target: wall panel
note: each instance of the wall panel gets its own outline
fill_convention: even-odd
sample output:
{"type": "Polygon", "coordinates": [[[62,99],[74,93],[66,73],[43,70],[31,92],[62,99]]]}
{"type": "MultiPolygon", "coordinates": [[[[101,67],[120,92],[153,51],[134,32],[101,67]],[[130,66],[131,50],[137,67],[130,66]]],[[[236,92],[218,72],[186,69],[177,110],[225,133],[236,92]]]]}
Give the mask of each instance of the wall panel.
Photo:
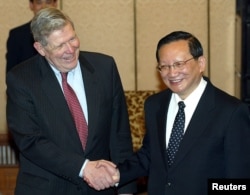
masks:
{"type": "Polygon", "coordinates": [[[6,61],[5,57],[6,51],[6,45],[7,39],[9,32],[9,30],[17,26],[27,22],[30,20],[33,15],[29,8],[29,1],[25,0],[12,1],[8,1],[0,0],[0,8],[1,12],[0,23],[0,55],[1,53],[0,60],[0,133],[5,132],[7,128],[6,127],[6,112],[5,114],[6,106],[6,96],[5,73],[6,61]]]}
{"type": "Polygon", "coordinates": [[[215,85],[233,95],[234,95],[235,91],[234,81],[235,67],[235,32],[236,10],[235,8],[236,4],[235,0],[210,0],[210,61],[211,66],[210,71],[210,75],[211,79],[215,85]]]}
{"type": "Polygon", "coordinates": [[[161,82],[159,80],[158,73],[156,70],[156,61],[155,54],[156,46],[160,38],[173,31],[179,30],[183,30],[188,31],[196,35],[201,41],[204,47],[205,55],[207,55],[208,39],[207,41],[208,33],[208,29],[207,0],[153,0],[136,0],[136,26],[137,62],[137,67],[138,71],[137,74],[138,90],[155,90],[163,87],[161,82]]]}
{"type": "Polygon", "coordinates": [[[134,4],[133,0],[73,0],[63,0],[62,8],[72,18],[75,23],[78,35],[81,41],[81,49],[85,50],[102,52],[113,56],[116,60],[123,84],[124,88],[127,90],[135,90],[135,74],[134,70],[135,66],[134,39],[134,4]]]}
{"type": "MultiPolygon", "coordinates": [[[[216,86],[232,94],[234,91],[234,48],[235,43],[234,39],[235,35],[235,0],[128,0],[59,0],[59,7],[67,12],[74,21],[76,26],[76,30],[81,40],[81,49],[85,50],[101,52],[114,56],[120,72],[123,84],[125,90],[156,90],[163,87],[156,70],[155,50],[158,40],[166,34],[176,30],[183,30],[191,32],[197,36],[203,44],[209,67],[207,73],[210,77],[216,86]]],[[[30,20],[33,14],[29,9],[28,0],[8,1],[4,0],[0,0],[0,6],[2,17],[0,17],[0,53],[1,51],[0,64],[0,133],[6,132],[6,122],[5,109],[6,105],[5,84],[5,64],[6,42],[9,30],[30,20]]]]}

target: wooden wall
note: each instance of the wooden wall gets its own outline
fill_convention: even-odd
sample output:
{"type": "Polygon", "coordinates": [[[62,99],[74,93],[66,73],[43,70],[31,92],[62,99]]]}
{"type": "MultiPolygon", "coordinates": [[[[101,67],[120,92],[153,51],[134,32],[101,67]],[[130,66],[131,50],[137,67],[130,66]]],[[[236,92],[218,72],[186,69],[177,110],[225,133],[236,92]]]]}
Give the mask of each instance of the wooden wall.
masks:
{"type": "MultiPolygon", "coordinates": [[[[233,95],[234,91],[235,32],[235,0],[128,0],[60,0],[59,8],[67,12],[75,22],[76,29],[81,41],[81,49],[85,50],[102,52],[115,57],[125,90],[157,90],[163,87],[159,79],[156,69],[155,51],[156,45],[159,39],[172,31],[179,30],[183,30],[191,32],[197,36],[203,44],[208,64],[206,73],[215,85],[233,95]]],[[[33,15],[28,6],[29,0],[10,1],[0,0],[1,17],[0,18],[0,65],[0,133],[6,132],[6,120],[5,113],[6,99],[5,92],[6,88],[5,83],[5,64],[6,42],[9,30],[14,27],[30,20],[33,15]]]]}

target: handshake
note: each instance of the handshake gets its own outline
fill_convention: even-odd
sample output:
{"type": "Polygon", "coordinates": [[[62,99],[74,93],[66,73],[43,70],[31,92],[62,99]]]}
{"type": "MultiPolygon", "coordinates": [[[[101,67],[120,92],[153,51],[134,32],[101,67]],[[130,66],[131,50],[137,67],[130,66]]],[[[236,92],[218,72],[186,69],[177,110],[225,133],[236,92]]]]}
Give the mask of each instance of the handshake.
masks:
{"type": "Polygon", "coordinates": [[[97,161],[89,161],[87,162],[83,171],[83,177],[86,182],[87,182],[89,186],[99,191],[99,190],[103,190],[103,189],[115,186],[119,181],[120,179],[120,173],[115,164],[109,161],[103,160],[99,160],[97,161]]]}

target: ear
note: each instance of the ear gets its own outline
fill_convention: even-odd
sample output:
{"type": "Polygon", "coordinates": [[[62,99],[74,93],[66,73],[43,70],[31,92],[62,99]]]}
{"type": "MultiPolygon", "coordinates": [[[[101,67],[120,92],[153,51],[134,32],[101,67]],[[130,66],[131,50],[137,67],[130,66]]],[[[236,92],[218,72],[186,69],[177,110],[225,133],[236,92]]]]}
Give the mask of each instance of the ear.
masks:
{"type": "Polygon", "coordinates": [[[35,41],[33,45],[34,47],[40,55],[45,56],[45,54],[44,47],[40,44],[42,43],[36,42],[35,41]]]}
{"type": "Polygon", "coordinates": [[[200,56],[198,59],[199,69],[200,67],[200,72],[204,72],[206,67],[206,60],[204,56],[200,56]]]}

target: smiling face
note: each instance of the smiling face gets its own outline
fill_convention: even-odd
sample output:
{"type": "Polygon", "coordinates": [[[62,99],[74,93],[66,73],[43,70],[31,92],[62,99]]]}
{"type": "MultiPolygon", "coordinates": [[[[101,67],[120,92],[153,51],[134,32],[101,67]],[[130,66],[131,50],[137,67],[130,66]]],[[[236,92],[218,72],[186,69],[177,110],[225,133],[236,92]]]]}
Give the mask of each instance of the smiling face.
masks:
{"type": "MultiPolygon", "coordinates": [[[[170,88],[173,92],[179,94],[180,98],[184,99],[199,85],[202,75],[205,70],[205,58],[201,55],[198,59],[194,59],[187,61],[185,65],[180,69],[173,67],[171,67],[168,71],[164,71],[160,72],[161,77],[168,88],[170,88]]],[[[184,40],[178,40],[180,41],[175,41],[161,46],[158,52],[159,60],[159,64],[164,65],[171,65],[177,62],[181,61],[185,61],[193,57],[190,53],[188,43],[188,41],[184,40]]]]}
{"type": "Polygon", "coordinates": [[[67,23],[62,29],[58,30],[54,30],[47,38],[48,45],[44,46],[41,43],[37,42],[34,43],[34,46],[38,52],[48,60],[48,62],[61,72],[67,72],[75,68],[77,64],[79,55],[79,51],[80,43],[79,39],[77,36],[75,31],[70,23],[67,23]]]}

